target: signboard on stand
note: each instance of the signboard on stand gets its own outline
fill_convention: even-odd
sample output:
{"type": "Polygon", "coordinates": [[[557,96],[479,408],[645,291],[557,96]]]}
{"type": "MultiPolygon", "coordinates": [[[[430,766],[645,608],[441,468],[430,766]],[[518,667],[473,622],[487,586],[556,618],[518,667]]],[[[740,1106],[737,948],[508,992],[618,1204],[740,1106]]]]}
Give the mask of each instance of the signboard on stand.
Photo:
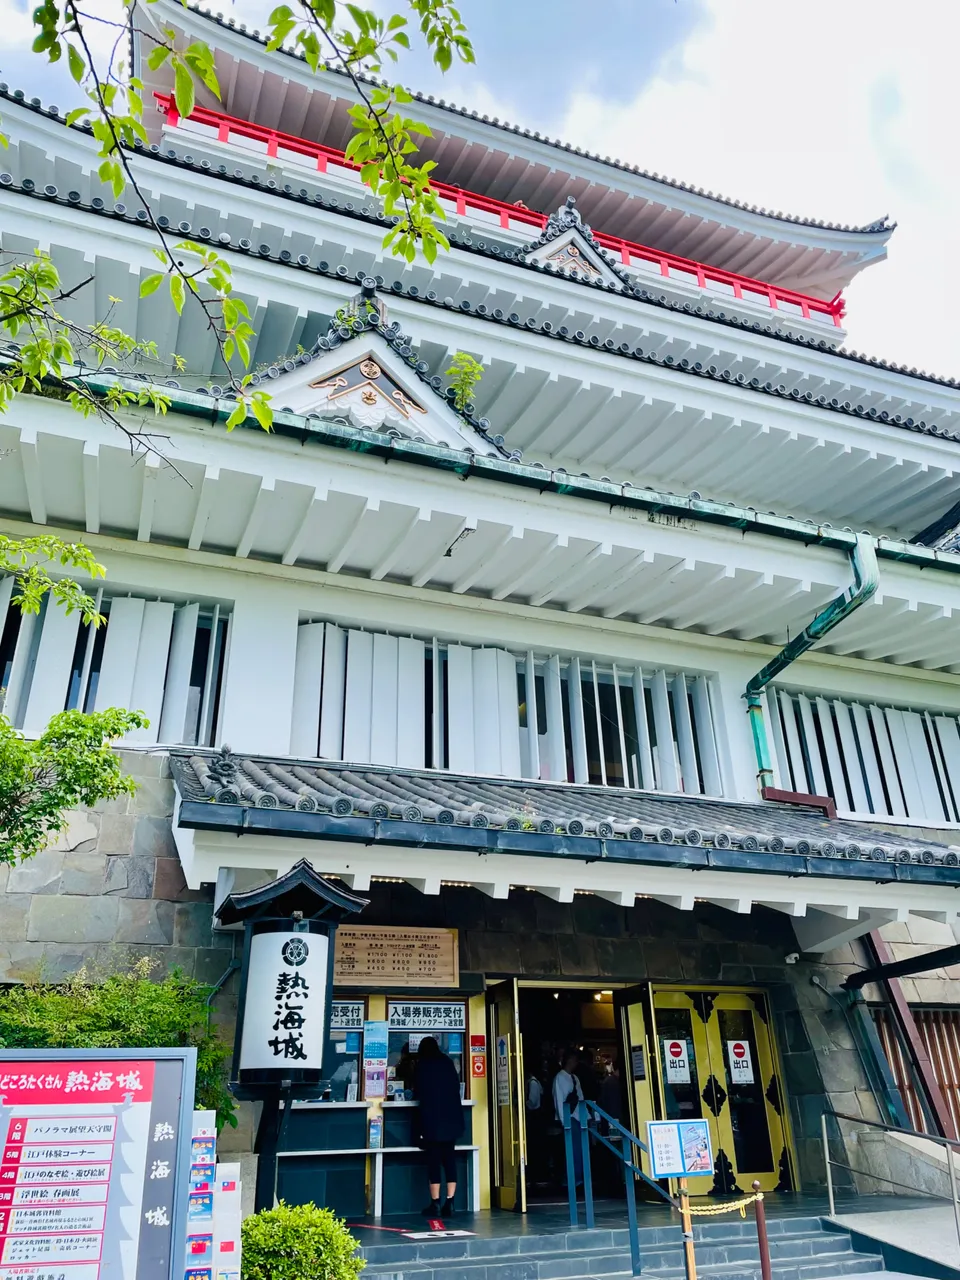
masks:
{"type": "Polygon", "coordinates": [[[24,1280],[50,1275],[76,1280],[175,1280],[183,1276],[196,1050],[168,1050],[2,1050],[0,1054],[0,1280],[24,1280]]]}
{"type": "Polygon", "coordinates": [[[652,1178],[657,1179],[673,1177],[683,1178],[713,1173],[713,1157],[708,1123],[704,1120],[683,1120],[679,1121],[647,1121],[647,1134],[652,1178]]]}

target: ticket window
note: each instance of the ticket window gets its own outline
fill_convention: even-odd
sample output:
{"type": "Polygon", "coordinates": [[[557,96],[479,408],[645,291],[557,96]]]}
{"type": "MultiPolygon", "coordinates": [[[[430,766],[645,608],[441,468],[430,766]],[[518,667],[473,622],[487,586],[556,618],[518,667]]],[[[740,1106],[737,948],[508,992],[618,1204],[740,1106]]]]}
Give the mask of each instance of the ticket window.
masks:
{"type": "Polygon", "coordinates": [[[324,1056],[324,1080],[330,1090],[330,1102],[361,1101],[363,1076],[362,1065],[363,1025],[366,1014],[366,1002],[362,1000],[333,1000],[330,1025],[324,1056]]]}
{"type": "Polygon", "coordinates": [[[423,1001],[412,998],[401,1003],[391,1001],[388,1005],[388,1021],[387,1098],[396,1101],[413,1099],[414,1081],[419,1044],[426,1036],[433,1036],[441,1050],[454,1062],[461,1084],[461,1096],[465,1096],[465,1052],[466,1005],[462,1003],[423,1001]]]}

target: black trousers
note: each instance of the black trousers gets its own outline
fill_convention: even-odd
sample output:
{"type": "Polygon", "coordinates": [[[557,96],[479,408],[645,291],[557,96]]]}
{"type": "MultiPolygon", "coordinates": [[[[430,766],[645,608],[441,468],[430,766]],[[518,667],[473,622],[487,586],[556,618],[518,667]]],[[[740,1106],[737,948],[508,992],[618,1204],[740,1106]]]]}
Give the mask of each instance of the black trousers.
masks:
{"type": "Polygon", "coordinates": [[[430,1184],[440,1184],[442,1173],[445,1177],[447,1182],[455,1183],[457,1179],[455,1144],[453,1141],[425,1141],[423,1145],[427,1160],[428,1180],[430,1184]]]}

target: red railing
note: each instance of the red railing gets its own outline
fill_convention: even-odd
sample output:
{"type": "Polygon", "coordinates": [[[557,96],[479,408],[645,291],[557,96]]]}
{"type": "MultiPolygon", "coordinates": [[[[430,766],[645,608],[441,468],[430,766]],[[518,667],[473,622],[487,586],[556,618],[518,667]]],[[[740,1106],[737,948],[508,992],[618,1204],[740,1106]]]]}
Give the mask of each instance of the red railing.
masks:
{"type": "MultiPolygon", "coordinates": [[[[783,304],[800,312],[804,319],[821,319],[841,328],[845,308],[840,292],[829,302],[677,255],[657,250],[594,230],[593,235],[599,245],[619,255],[622,264],[630,268],[641,262],[652,264],[664,279],[683,279],[702,288],[717,286],[737,299],[760,303],[779,310],[783,304]]],[[[197,106],[189,117],[191,122],[216,130],[217,141],[228,143],[234,138],[244,138],[264,144],[267,158],[281,159],[281,151],[313,161],[318,172],[327,173],[331,166],[357,172],[360,166],[348,160],[340,150],[197,106]]],[[[547,215],[516,204],[510,204],[435,180],[431,183],[439,196],[453,205],[457,214],[464,216],[471,210],[497,215],[501,228],[528,227],[541,231],[547,223],[547,215]]],[[[177,127],[181,118],[171,95],[155,94],[160,109],[172,127],[177,127]]]]}

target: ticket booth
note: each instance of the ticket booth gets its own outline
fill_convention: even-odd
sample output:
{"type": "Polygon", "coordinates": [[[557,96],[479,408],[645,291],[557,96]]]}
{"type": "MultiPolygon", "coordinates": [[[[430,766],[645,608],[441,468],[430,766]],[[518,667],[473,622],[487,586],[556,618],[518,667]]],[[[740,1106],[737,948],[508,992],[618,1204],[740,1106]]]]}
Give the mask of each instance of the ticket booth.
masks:
{"type": "Polygon", "coordinates": [[[464,1132],[457,1149],[457,1209],[463,1212],[489,1206],[485,1001],[476,979],[473,989],[460,983],[456,930],[354,926],[343,927],[337,941],[330,1026],[324,1057],[325,1092],[320,1100],[294,1103],[282,1136],[276,1195],[289,1203],[322,1203],[351,1222],[368,1215],[382,1217],[418,1215],[428,1197],[414,1085],[417,1050],[424,1036],[433,1036],[458,1069],[464,1113],[464,1132]]]}

